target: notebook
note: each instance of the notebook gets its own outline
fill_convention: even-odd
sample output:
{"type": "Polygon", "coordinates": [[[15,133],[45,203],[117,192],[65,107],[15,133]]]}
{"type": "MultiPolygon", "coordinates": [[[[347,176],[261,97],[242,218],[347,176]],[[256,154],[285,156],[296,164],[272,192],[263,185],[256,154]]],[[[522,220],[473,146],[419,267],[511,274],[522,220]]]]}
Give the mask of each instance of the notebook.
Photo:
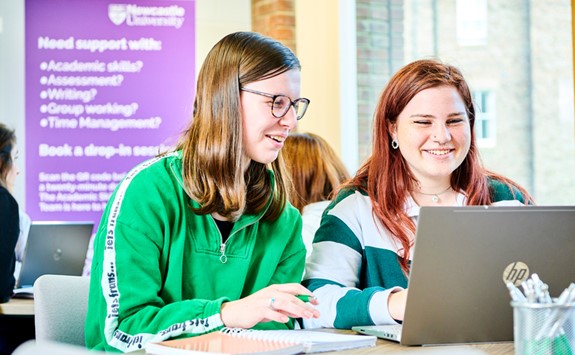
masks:
{"type": "Polygon", "coordinates": [[[93,222],[32,222],[30,228],[20,272],[16,282],[15,294],[32,292],[32,287],[37,278],[43,274],[82,275],[87,251],[94,224],[93,222]]]}
{"type": "Polygon", "coordinates": [[[503,207],[467,206],[463,207],[421,207],[417,229],[403,326],[357,326],[352,329],[358,332],[400,342],[405,345],[424,345],[458,343],[501,342],[513,340],[513,314],[506,282],[510,281],[518,285],[535,272],[548,285],[552,297],[556,297],[575,280],[575,206],[533,206],[503,207]],[[394,333],[394,327],[402,330],[400,334],[394,333]]]}
{"type": "Polygon", "coordinates": [[[310,353],[331,351],[375,346],[377,337],[304,330],[249,330],[225,328],[221,331],[209,333],[203,335],[187,338],[148,343],[145,348],[146,353],[160,355],[220,354],[265,354],[270,355],[310,353]]]}

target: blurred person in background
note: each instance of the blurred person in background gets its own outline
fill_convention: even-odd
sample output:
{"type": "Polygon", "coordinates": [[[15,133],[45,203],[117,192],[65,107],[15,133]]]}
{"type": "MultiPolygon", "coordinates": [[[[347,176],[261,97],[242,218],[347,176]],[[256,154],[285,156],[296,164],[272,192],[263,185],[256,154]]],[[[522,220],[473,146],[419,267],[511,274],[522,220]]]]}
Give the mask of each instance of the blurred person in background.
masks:
{"type": "Polygon", "coordinates": [[[0,123],[0,255],[0,302],[4,303],[9,301],[13,293],[13,289],[15,284],[15,277],[14,277],[16,258],[15,248],[20,234],[20,228],[19,207],[17,202],[13,195],[15,181],[19,171],[15,163],[18,156],[18,150],[16,144],[16,137],[14,131],[9,129],[3,124],[0,123]]]}
{"type": "Polygon", "coordinates": [[[308,258],[311,253],[314,234],[319,227],[322,214],[330,202],[334,190],[342,183],[351,177],[344,164],[327,141],[320,136],[312,133],[291,133],[286,140],[282,153],[286,167],[290,174],[294,188],[290,195],[290,202],[301,212],[303,221],[302,235],[306,248],[308,258]]]}
{"type": "MultiPolygon", "coordinates": [[[[20,243],[24,249],[30,219],[20,210],[17,202],[13,195],[16,178],[20,172],[15,162],[18,158],[18,151],[15,132],[0,122],[0,303],[10,302],[15,284],[15,269],[17,257],[17,244],[20,243]]],[[[0,355],[11,354],[18,345],[27,340],[34,338],[34,321],[33,317],[3,314],[0,318],[0,355]]]]}

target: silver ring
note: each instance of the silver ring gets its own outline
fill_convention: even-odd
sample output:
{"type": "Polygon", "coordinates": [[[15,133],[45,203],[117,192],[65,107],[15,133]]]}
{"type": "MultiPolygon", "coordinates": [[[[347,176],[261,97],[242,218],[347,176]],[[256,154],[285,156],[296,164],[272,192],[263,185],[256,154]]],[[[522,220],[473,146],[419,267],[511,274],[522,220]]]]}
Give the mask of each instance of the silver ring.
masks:
{"type": "Polygon", "coordinates": [[[269,305],[272,310],[276,310],[275,306],[274,308],[275,297],[272,297],[270,300],[270,301],[269,305]]]}

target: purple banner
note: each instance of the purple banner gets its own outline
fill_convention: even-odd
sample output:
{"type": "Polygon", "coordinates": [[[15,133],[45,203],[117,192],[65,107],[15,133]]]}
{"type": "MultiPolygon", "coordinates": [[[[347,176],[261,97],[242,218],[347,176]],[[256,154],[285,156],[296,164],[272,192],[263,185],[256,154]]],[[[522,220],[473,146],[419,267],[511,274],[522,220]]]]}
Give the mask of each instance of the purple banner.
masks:
{"type": "Polygon", "coordinates": [[[105,0],[25,0],[26,53],[26,210],[33,220],[92,220],[97,223],[110,196],[119,181],[131,168],[173,144],[192,116],[195,80],[195,0],[141,0],[128,2],[105,0]]]}

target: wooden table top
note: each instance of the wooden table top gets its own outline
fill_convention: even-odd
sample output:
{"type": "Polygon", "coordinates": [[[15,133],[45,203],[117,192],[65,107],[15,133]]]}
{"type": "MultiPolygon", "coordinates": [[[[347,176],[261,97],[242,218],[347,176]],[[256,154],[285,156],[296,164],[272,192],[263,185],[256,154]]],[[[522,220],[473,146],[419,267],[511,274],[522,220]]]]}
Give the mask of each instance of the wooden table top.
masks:
{"type": "Polygon", "coordinates": [[[0,315],[25,315],[34,316],[34,299],[24,299],[12,298],[9,302],[0,304],[0,315]]]}

